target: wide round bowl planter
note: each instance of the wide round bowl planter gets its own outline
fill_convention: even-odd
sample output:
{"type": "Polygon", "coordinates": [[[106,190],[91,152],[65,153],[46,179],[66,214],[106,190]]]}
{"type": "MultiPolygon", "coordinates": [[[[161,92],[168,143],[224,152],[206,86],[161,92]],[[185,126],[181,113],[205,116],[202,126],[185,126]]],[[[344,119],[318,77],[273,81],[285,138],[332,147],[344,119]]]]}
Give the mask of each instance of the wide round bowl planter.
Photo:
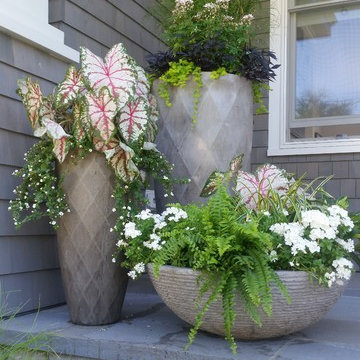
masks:
{"type": "Polygon", "coordinates": [[[71,212],[64,215],[61,219],[57,233],[60,265],[67,303],[69,308],[70,318],[73,323],[84,325],[100,325],[112,323],[119,320],[128,280],[125,270],[112,262],[112,256],[115,251],[116,235],[110,232],[110,228],[114,226],[115,220],[115,215],[112,211],[114,200],[111,196],[113,191],[114,181],[114,176],[105,159],[104,155],[94,152],[74,164],[69,155],[59,167],[58,171],[64,178],[63,185],[71,212]]]}
{"type": "MultiPolygon", "coordinates": [[[[209,175],[215,170],[226,171],[232,158],[237,155],[244,153],[243,170],[250,170],[250,156],[252,144],[253,128],[253,105],[252,86],[250,81],[240,76],[228,74],[215,80],[210,79],[210,72],[202,72],[203,85],[198,104],[197,123],[193,126],[192,117],[194,110],[194,94],[195,83],[190,79],[184,88],[175,87],[171,88],[170,93],[172,106],[168,108],[162,98],[158,97],[159,80],[154,81],[154,93],[157,97],[160,114],[159,131],[157,138],[158,149],[164,153],[169,162],[175,164],[173,175],[179,178],[191,178],[191,183],[187,185],[176,185],[174,191],[174,197],[170,201],[185,204],[195,201],[204,201],[199,195],[209,175]]],[[[165,197],[159,185],[155,186],[158,210],[163,210],[165,204],[169,202],[169,198],[165,197]]]]}
{"type": "MultiPolygon", "coordinates": [[[[297,271],[278,271],[278,275],[287,287],[292,300],[290,305],[276,288],[272,290],[273,294],[272,317],[262,313],[262,328],[253,322],[245,311],[239,298],[237,298],[235,309],[237,315],[232,333],[236,339],[249,340],[264,339],[286,335],[304,329],[321,319],[334,304],[340,296],[344,286],[334,285],[329,289],[310,282],[308,273],[297,271]]],[[[167,306],[183,320],[193,325],[198,310],[194,305],[198,295],[197,277],[200,273],[191,269],[166,266],[161,266],[159,277],[155,277],[152,266],[148,265],[150,276],[156,290],[167,306]]],[[[211,333],[224,336],[223,310],[221,300],[217,300],[210,307],[205,315],[201,329],[211,333]]]]}

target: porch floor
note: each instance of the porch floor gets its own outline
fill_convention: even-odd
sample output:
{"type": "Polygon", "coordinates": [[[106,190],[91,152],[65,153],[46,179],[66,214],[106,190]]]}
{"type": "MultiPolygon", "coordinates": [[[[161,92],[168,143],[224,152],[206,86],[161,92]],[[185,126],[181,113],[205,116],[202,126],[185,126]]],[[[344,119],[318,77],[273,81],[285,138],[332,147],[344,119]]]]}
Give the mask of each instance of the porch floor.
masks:
{"type": "Polygon", "coordinates": [[[348,360],[360,359],[360,273],[355,273],[352,278],[351,282],[341,299],[322,321],[303,331],[286,337],[271,340],[251,342],[238,342],[238,354],[233,355],[225,341],[219,337],[200,332],[189,350],[184,352],[189,326],[172,313],[161,301],[146,278],[130,284],[125,301],[122,321],[112,325],[100,327],[77,326],[69,323],[66,305],[42,311],[38,314],[35,322],[36,313],[17,317],[7,324],[2,324],[3,330],[0,335],[0,341],[7,342],[19,333],[44,331],[51,334],[51,346],[63,359],[144,360],[227,360],[231,359],[252,360],[348,360]]]}

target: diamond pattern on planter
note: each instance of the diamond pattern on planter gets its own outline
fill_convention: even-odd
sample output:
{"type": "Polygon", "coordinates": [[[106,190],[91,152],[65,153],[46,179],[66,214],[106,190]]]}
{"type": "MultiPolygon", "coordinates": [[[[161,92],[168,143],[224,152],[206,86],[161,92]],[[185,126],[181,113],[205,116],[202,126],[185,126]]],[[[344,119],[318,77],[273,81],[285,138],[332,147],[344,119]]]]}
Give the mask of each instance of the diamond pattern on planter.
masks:
{"type": "Polygon", "coordinates": [[[110,323],[119,320],[127,283],[126,271],[110,261],[115,250],[116,235],[108,230],[115,224],[115,215],[112,211],[115,202],[111,197],[114,184],[114,176],[103,155],[98,153],[91,153],[83,160],[73,163],[69,156],[59,167],[59,171],[64,177],[64,188],[71,212],[64,215],[59,224],[58,237],[59,256],[66,297],[72,322],[85,325],[98,325],[110,323]]]}
{"type": "MultiPolygon", "coordinates": [[[[159,211],[163,210],[167,202],[178,202],[185,204],[195,201],[203,202],[199,195],[209,175],[215,170],[226,170],[232,158],[239,154],[244,153],[243,170],[250,170],[250,159],[252,143],[253,116],[252,118],[253,103],[251,83],[246,79],[233,75],[227,75],[215,80],[210,80],[210,72],[202,72],[203,86],[198,105],[197,123],[192,127],[193,105],[194,101],[193,94],[195,86],[194,81],[189,81],[186,87],[170,89],[172,107],[168,108],[162,99],[158,98],[160,114],[159,133],[157,139],[158,149],[162,151],[170,162],[175,164],[173,176],[192,179],[191,184],[175,186],[174,193],[174,198],[164,198],[163,193],[158,185],[155,185],[157,206],[159,211]]],[[[155,95],[159,83],[155,82],[154,87],[155,95]]]]}

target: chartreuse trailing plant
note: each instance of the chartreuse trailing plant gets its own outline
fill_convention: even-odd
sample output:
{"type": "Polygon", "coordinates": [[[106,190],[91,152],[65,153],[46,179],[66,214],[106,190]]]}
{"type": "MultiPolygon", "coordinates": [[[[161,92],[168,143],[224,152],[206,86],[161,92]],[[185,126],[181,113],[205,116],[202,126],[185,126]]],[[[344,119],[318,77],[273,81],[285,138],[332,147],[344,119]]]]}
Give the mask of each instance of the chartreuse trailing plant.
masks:
{"type": "Polygon", "coordinates": [[[57,228],[59,218],[69,211],[61,184],[61,180],[56,171],[56,163],[67,161],[80,161],[93,151],[103,154],[116,176],[116,183],[114,194],[116,206],[113,210],[118,213],[118,220],[111,231],[117,231],[121,237],[123,220],[131,213],[144,204],[144,190],[148,185],[148,176],[152,175],[165,186],[167,194],[171,195],[171,185],[173,181],[170,174],[172,167],[156,148],[154,142],[157,130],[158,115],[155,98],[150,94],[150,87],[145,73],[127,53],[122,44],[117,44],[108,53],[104,60],[85,48],[81,48],[81,65],[79,70],[72,66],[68,68],[64,81],[59,84],[53,94],[47,96],[43,95],[39,85],[29,79],[19,81],[17,92],[24,104],[30,124],[39,140],[25,156],[25,165],[13,174],[21,178],[20,185],[15,189],[16,199],[11,202],[9,208],[13,214],[15,224],[18,228],[27,221],[38,219],[45,215],[49,216],[51,225],[57,228]]]}
{"type": "Polygon", "coordinates": [[[153,10],[156,16],[160,19],[164,29],[164,39],[170,50],[147,56],[148,70],[153,79],[160,78],[160,87],[159,96],[163,98],[168,106],[171,106],[169,87],[174,86],[184,86],[184,78],[187,82],[194,73],[188,71],[189,67],[202,71],[211,71],[211,78],[215,80],[227,74],[241,75],[253,82],[254,100],[260,104],[258,112],[266,111],[259,92],[261,88],[267,89],[266,83],[275,78],[275,70],[280,66],[273,63],[276,59],[274,52],[261,50],[251,47],[251,41],[255,26],[253,21],[256,8],[260,1],[255,0],[160,0],[153,10]],[[183,76],[180,85],[176,84],[178,72],[183,76]]]}
{"type": "Polygon", "coordinates": [[[194,123],[196,122],[196,118],[198,107],[198,102],[201,95],[200,91],[203,85],[201,74],[201,68],[188,61],[182,58],[179,62],[171,62],[169,65],[169,70],[160,77],[160,81],[158,91],[159,96],[163,98],[167,106],[170,107],[172,106],[170,96],[170,86],[181,87],[179,88],[185,87],[188,80],[191,75],[195,83],[194,94],[193,92],[194,100],[194,108],[192,118],[194,123]]]}

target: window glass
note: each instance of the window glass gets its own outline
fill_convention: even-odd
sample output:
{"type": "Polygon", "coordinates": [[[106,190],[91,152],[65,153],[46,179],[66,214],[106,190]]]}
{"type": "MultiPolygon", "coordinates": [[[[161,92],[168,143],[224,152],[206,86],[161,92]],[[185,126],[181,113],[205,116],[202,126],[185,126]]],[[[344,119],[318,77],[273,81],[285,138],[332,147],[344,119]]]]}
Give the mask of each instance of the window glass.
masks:
{"type": "Polygon", "coordinates": [[[358,126],[351,125],[346,127],[346,131],[340,131],[338,124],[349,124],[345,118],[353,118],[360,114],[360,5],[351,5],[353,6],[332,7],[300,12],[296,14],[295,95],[293,119],[290,123],[291,133],[296,133],[296,137],[291,134],[292,139],[304,137],[308,138],[335,137],[344,133],[348,136],[359,135],[358,126]],[[333,121],[328,122],[336,126],[319,126],[319,119],[331,118],[334,117],[341,118],[337,123],[333,121]],[[312,123],[308,124],[309,120],[313,119],[313,130],[307,130],[312,123]],[[305,118],[307,125],[302,127],[303,131],[299,131],[304,122],[305,118]]]}
{"type": "Polygon", "coordinates": [[[297,127],[291,128],[290,133],[290,140],[297,141],[303,139],[329,140],[330,139],[347,139],[356,138],[360,137],[360,124],[350,124],[348,125],[341,125],[319,126],[297,127]]]}

